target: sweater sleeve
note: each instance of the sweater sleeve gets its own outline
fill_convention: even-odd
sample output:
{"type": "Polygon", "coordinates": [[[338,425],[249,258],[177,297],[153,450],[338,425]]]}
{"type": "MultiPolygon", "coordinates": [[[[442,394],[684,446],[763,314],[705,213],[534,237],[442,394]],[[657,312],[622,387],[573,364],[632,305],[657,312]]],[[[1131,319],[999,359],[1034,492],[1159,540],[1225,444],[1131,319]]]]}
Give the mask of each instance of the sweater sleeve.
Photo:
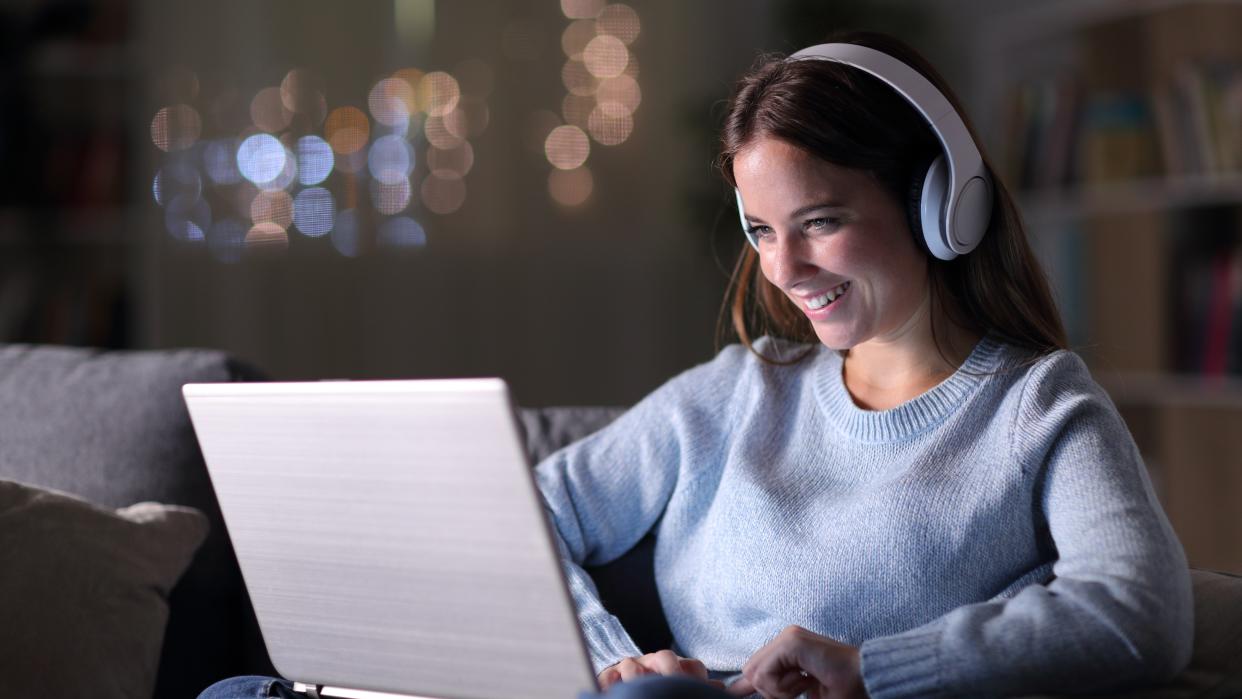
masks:
{"type": "Polygon", "coordinates": [[[1155,682],[1171,677],[1189,662],[1193,624],[1189,574],[1183,551],[1154,495],[1139,452],[1119,413],[1076,354],[1060,351],[1044,359],[1028,374],[1014,418],[1012,452],[1032,486],[1036,513],[1054,543],[1057,557],[1050,583],[1029,585],[1010,598],[964,606],[912,631],[866,641],[862,647],[862,672],[868,692],[875,698],[918,696],[991,696],[1093,692],[1155,682]]]}
{"type": "Polygon", "coordinates": [[[596,674],[626,657],[642,654],[619,621],[602,606],[596,586],[582,565],[603,565],[625,554],[652,530],[665,510],[681,477],[689,470],[711,462],[721,436],[718,392],[723,384],[713,379],[736,352],[727,351],[710,363],[685,372],[659,388],[602,430],[549,456],[536,467],[536,480],[552,524],[568,583],[596,674]]]}

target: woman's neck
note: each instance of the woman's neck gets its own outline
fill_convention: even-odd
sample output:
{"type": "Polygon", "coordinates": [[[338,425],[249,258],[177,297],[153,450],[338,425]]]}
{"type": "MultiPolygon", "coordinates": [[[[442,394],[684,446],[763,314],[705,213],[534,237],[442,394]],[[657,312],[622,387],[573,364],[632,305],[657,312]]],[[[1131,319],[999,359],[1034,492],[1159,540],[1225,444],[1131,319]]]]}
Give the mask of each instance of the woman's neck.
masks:
{"type": "Polygon", "coordinates": [[[847,389],[859,407],[872,410],[886,410],[913,399],[931,389],[953,374],[969,355],[982,336],[979,332],[955,325],[942,315],[936,325],[937,332],[933,338],[930,316],[925,314],[889,336],[874,338],[847,351],[844,362],[843,378],[847,389]]]}

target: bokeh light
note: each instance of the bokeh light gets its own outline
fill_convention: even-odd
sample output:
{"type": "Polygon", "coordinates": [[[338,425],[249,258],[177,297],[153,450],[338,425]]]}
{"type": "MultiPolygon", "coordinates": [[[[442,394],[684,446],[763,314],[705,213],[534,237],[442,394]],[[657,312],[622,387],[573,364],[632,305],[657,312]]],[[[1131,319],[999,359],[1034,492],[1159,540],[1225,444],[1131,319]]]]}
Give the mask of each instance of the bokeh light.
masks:
{"type": "Polygon", "coordinates": [[[522,139],[526,148],[535,153],[543,154],[545,150],[545,143],[548,136],[553,129],[563,124],[563,120],[554,112],[547,110],[538,110],[528,115],[523,126],[522,139]]]}
{"type": "Polygon", "coordinates": [[[226,218],[218,221],[212,225],[207,234],[207,246],[212,256],[222,263],[231,264],[239,262],[241,258],[247,230],[245,224],[235,218],[226,218]]]}
{"type": "Polygon", "coordinates": [[[425,246],[427,241],[426,234],[422,226],[412,218],[406,217],[397,217],[388,220],[380,226],[378,233],[378,242],[385,246],[403,248],[416,248],[425,246]]]}
{"type": "Polygon", "coordinates": [[[191,147],[200,137],[202,130],[201,118],[198,112],[188,105],[178,104],[161,108],[153,118],[150,129],[153,144],[162,151],[169,152],[184,150],[191,147]]]}
{"type": "Polygon", "coordinates": [[[452,213],[459,209],[464,202],[466,194],[465,184],[462,178],[453,176],[441,176],[433,173],[423,180],[420,192],[420,200],[427,208],[435,213],[444,215],[452,213]]]}
{"type": "Polygon", "coordinates": [[[358,256],[360,248],[359,241],[359,229],[357,212],[352,209],[343,209],[337,213],[335,224],[330,234],[330,240],[333,246],[341,255],[352,258],[358,256]]]}
{"type": "Polygon", "coordinates": [[[579,127],[572,125],[563,125],[557,127],[550,132],[545,142],[545,155],[551,164],[560,169],[569,170],[580,167],[586,160],[590,151],[589,141],[586,134],[579,127]]]}
{"type": "Polygon", "coordinates": [[[233,210],[235,216],[242,218],[250,218],[253,202],[260,193],[260,189],[248,181],[243,180],[238,186],[232,188],[231,192],[226,192],[226,199],[233,210]]]}
{"type": "Polygon", "coordinates": [[[362,172],[367,167],[368,154],[368,150],[361,150],[347,154],[338,154],[335,159],[335,165],[337,170],[343,173],[354,175],[362,172]]]}
{"type": "Polygon", "coordinates": [[[470,96],[480,100],[488,96],[494,88],[494,74],[492,69],[484,60],[477,58],[469,58],[460,62],[454,67],[452,74],[457,78],[462,96],[470,96]]]}
{"type": "Polygon", "coordinates": [[[367,117],[360,109],[350,106],[335,108],[328,116],[324,126],[324,137],[338,155],[351,154],[362,150],[370,139],[370,123],[367,117]]]}
{"type": "Polygon", "coordinates": [[[379,138],[371,146],[368,157],[368,168],[373,178],[385,184],[393,184],[408,177],[414,168],[414,152],[409,143],[399,136],[395,135],[388,135],[379,138]]]}
{"type": "Polygon", "coordinates": [[[612,102],[623,105],[631,114],[635,111],[641,102],[641,90],[636,80],[625,74],[602,80],[597,88],[595,96],[599,102],[612,102]]]}
{"type": "Polygon", "coordinates": [[[326,189],[319,187],[312,187],[299,192],[294,201],[293,223],[300,232],[312,237],[320,237],[330,232],[335,222],[335,203],[331,193],[326,189]]]}
{"type": "Polygon", "coordinates": [[[393,77],[378,81],[369,93],[368,104],[371,114],[377,122],[392,127],[405,128],[415,105],[414,90],[404,79],[393,77]]]}
{"type": "Polygon", "coordinates": [[[283,229],[287,229],[291,225],[293,218],[294,201],[287,192],[281,191],[269,192],[265,191],[257,194],[252,201],[250,206],[249,217],[253,223],[261,223],[268,222],[273,223],[283,229]]]}
{"type": "Polygon", "coordinates": [[[264,184],[260,184],[260,189],[267,190],[280,190],[289,189],[297,179],[298,175],[297,159],[295,154],[288,148],[284,147],[282,142],[282,147],[284,150],[284,166],[279,174],[272,180],[264,184]]]}
{"type": "Polygon", "coordinates": [[[252,123],[261,130],[270,133],[276,133],[289,126],[293,112],[286,108],[282,100],[280,87],[268,87],[260,90],[251,101],[250,112],[252,123]]]}
{"type": "Polygon", "coordinates": [[[595,21],[587,19],[572,21],[562,34],[561,43],[563,51],[567,57],[571,59],[580,60],[587,45],[597,34],[595,21]]]}
{"type": "Polygon", "coordinates": [[[200,198],[202,190],[202,180],[197,169],[183,160],[176,160],[166,164],[157,174],[153,183],[153,194],[157,203],[164,206],[173,200],[179,198],[184,199],[187,204],[195,202],[200,198]]]}
{"type": "Polygon", "coordinates": [[[565,123],[573,125],[585,130],[587,129],[589,116],[597,104],[595,98],[579,95],[567,94],[562,102],[562,114],[565,123]]]}
{"type": "Polygon", "coordinates": [[[420,108],[430,116],[444,116],[455,108],[461,96],[460,87],[456,79],[447,73],[440,71],[428,72],[420,81],[417,90],[417,101],[420,108]]]}
{"type": "Polygon", "coordinates": [[[370,184],[370,193],[373,206],[380,213],[386,215],[393,215],[405,210],[409,206],[412,195],[412,188],[409,179],[403,178],[394,184],[387,184],[373,180],[370,184]]]}
{"type": "Polygon", "coordinates": [[[290,112],[304,116],[308,119],[310,127],[317,127],[326,116],[326,102],[323,85],[319,77],[307,69],[293,69],[288,72],[283,80],[279,89],[283,106],[290,112]]]}
{"type": "Polygon", "coordinates": [[[487,128],[490,117],[490,113],[486,103],[479,99],[470,97],[463,97],[455,109],[443,118],[443,126],[454,136],[460,139],[474,138],[482,134],[487,128]]]}
{"type": "Polygon", "coordinates": [[[626,44],[630,44],[638,37],[641,27],[639,18],[635,10],[629,6],[621,3],[613,3],[604,7],[597,18],[596,23],[599,33],[614,36],[626,44]]]}
{"type": "Polygon", "coordinates": [[[581,205],[589,198],[593,190],[593,178],[589,169],[584,166],[570,170],[553,169],[549,174],[548,181],[549,193],[553,200],[562,205],[570,207],[581,205]]]}
{"type": "Polygon", "coordinates": [[[298,140],[296,146],[296,154],[298,166],[298,176],[300,184],[309,186],[320,184],[328,177],[335,165],[332,149],[326,141],[316,135],[307,135],[298,140]]]}
{"type": "Polygon", "coordinates": [[[408,87],[408,94],[403,87],[398,94],[409,97],[410,101],[407,105],[409,114],[417,113],[419,109],[415,93],[420,82],[425,74],[425,71],[414,67],[405,67],[397,70],[393,72],[391,77],[403,81],[408,87]]]}
{"type": "Polygon", "coordinates": [[[561,8],[563,13],[567,18],[574,19],[592,19],[599,15],[604,6],[604,0],[560,0],[561,8]]]}
{"type": "Polygon", "coordinates": [[[238,183],[243,179],[237,165],[236,152],[238,145],[234,139],[217,139],[209,142],[204,147],[202,156],[204,169],[211,181],[218,185],[229,185],[238,183]]]}
{"type": "Polygon", "coordinates": [[[587,45],[583,52],[583,61],[587,70],[596,78],[611,78],[623,74],[629,61],[629,52],[625,44],[619,39],[611,35],[601,34],[593,38],[587,45]]]}
{"type": "Polygon", "coordinates": [[[254,134],[244,140],[238,149],[237,158],[238,167],[242,175],[251,182],[261,187],[272,182],[281,176],[286,167],[287,152],[283,145],[271,134],[254,134]]]}
{"type": "Polygon", "coordinates": [[[165,227],[168,233],[175,239],[186,242],[202,242],[205,238],[205,233],[211,227],[212,215],[211,208],[205,200],[201,198],[192,199],[185,196],[179,196],[172,199],[165,208],[165,227]]]}
{"type": "Polygon", "coordinates": [[[536,21],[524,19],[519,19],[511,22],[504,27],[501,34],[501,48],[505,56],[511,60],[518,61],[533,61],[538,59],[541,53],[544,42],[543,30],[536,21]]]}
{"type": "Polygon", "coordinates": [[[566,89],[571,93],[576,95],[587,96],[594,94],[598,85],[598,80],[588,69],[583,61],[569,59],[562,68],[562,81],[566,89]]]}
{"type": "Polygon", "coordinates": [[[472,146],[468,142],[464,142],[460,145],[451,149],[430,148],[426,153],[426,160],[428,167],[432,173],[447,177],[455,176],[464,177],[470,170],[474,161],[474,155],[472,146]]]}
{"type": "Polygon", "coordinates": [[[633,127],[633,120],[628,109],[619,103],[609,102],[603,102],[596,106],[589,116],[588,129],[591,137],[599,143],[608,146],[617,145],[623,142],[629,137],[633,127]]]}
{"type": "Polygon", "coordinates": [[[246,248],[262,252],[280,252],[286,250],[288,246],[288,236],[286,230],[270,222],[256,223],[246,234],[244,242],[246,248]]]}
{"type": "Polygon", "coordinates": [[[424,136],[432,146],[443,149],[451,149],[462,143],[463,139],[448,129],[444,117],[434,116],[429,116],[424,124],[424,136]]]}

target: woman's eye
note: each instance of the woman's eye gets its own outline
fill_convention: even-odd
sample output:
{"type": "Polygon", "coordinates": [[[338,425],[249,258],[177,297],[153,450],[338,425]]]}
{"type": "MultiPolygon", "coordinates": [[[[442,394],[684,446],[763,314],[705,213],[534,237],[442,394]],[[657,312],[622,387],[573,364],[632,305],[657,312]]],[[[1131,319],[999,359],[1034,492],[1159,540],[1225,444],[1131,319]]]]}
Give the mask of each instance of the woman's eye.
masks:
{"type": "Polygon", "coordinates": [[[751,226],[748,231],[751,236],[758,239],[766,237],[772,232],[769,226],[751,226]]]}
{"type": "Polygon", "coordinates": [[[839,219],[827,217],[809,219],[805,224],[806,228],[814,230],[831,229],[836,228],[839,224],[839,219]]]}

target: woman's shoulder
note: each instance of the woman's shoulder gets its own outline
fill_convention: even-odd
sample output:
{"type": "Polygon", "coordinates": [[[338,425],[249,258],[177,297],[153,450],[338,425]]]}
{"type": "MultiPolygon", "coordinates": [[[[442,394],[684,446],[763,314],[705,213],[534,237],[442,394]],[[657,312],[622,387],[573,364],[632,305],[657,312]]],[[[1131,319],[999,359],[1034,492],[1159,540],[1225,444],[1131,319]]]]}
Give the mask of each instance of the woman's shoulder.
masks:
{"type": "Polygon", "coordinates": [[[1070,349],[1036,352],[1011,346],[1011,364],[1016,374],[1013,386],[1018,394],[1019,420],[1029,423],[1053,416],[1066,417],[1088,406],[1099,407],[1113,413],[1115,409],[1107,393],[1095,380],[1087,364],[1078,353],[1070,349]]]}

